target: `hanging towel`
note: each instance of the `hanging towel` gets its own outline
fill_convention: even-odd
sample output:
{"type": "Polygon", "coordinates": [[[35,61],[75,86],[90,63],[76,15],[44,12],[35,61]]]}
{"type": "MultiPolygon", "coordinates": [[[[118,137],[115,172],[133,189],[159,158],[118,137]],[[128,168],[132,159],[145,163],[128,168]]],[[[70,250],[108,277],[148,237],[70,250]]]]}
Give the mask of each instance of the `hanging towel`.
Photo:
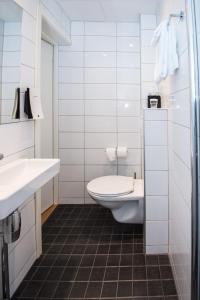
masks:
{"type": "Polygon", "coordinates": [[[12,119],[20,119],[20,88],[16,88],[15,93],[15,97],[13,109],[12,114],[12,119]]]}
{"type": "Polygon", "coordinates": [[[177,46],[176,33],[173,25],[169,20],[165,20],[158,26],[154,33],[154,35],[152,41],[152,45],[156,47],[156,58],[155,75],[155,79],[156,83],[160,83],[161,81],[165,79],[169,76],[173,75],[178,68],[179,66],[177,50],[177,46]]]}
{"type": "Polygon", "coordinates": [[[30,90],[28,87],[27,90],[25,92],[24,107],[24,113],[27,115],[28,119],[33,119],[32,110],[31,110],[30,95],[30,90]]]}

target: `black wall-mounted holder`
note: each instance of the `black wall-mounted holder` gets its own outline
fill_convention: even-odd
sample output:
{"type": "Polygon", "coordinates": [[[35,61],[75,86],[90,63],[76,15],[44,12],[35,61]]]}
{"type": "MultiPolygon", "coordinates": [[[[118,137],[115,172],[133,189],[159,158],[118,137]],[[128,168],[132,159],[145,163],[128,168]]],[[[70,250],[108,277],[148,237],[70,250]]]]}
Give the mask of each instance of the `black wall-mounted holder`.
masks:
{"type": "Polygon", "coordinates": [[[148,103],[147,107],[150,108],[151,108],[151,100],[154,99],[158,100],[157,108],[161,108],[161,96],[159,95],[149,95],[148,98],[148,103]]]}

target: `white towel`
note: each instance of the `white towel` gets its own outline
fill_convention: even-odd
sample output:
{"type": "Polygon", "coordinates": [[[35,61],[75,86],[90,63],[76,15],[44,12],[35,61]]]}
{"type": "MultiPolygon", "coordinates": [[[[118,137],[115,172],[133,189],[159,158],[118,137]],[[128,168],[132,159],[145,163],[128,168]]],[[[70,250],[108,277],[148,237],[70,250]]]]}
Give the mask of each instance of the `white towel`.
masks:
{"type": "Polygon", "coordinates": [[[155,75],[155,79],[156,83],[160,83],[161,81],[174,74],[177,69],[179,68],[179,64],[177,50],[177,46],[176,33],[173,25],[169,20],[165,20],[158,26],[154,33],[154,35],[152,41],[152,45],[157,47],[156,48],[156,58],[155,75]]]}

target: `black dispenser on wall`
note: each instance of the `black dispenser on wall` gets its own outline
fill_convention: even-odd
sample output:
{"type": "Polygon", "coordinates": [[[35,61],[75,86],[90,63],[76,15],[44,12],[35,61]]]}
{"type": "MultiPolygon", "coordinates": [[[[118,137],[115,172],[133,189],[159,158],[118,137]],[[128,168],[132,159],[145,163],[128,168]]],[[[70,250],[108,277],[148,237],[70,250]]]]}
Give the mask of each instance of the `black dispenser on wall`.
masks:
{"type": "Polygon", "coordinates": [[[150,108],[161,108],[161,96],[159,95],[148,95],[148,103],[147,107],[150,108]]]}

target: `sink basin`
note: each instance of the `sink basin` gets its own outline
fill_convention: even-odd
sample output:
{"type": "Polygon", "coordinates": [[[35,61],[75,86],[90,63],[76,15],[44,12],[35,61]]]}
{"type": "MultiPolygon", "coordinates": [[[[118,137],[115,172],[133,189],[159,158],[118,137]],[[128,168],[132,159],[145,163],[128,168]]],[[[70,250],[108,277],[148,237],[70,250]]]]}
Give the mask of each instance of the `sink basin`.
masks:
{"type": "Polygon", "coordinates": [[[4,219],[14,211],[21,205],[33,194],[38,190],[51,179],[59,173],[60,167],[60,159],[20,159],[4,166],[0,167],[0,220],[4,219]]]}

